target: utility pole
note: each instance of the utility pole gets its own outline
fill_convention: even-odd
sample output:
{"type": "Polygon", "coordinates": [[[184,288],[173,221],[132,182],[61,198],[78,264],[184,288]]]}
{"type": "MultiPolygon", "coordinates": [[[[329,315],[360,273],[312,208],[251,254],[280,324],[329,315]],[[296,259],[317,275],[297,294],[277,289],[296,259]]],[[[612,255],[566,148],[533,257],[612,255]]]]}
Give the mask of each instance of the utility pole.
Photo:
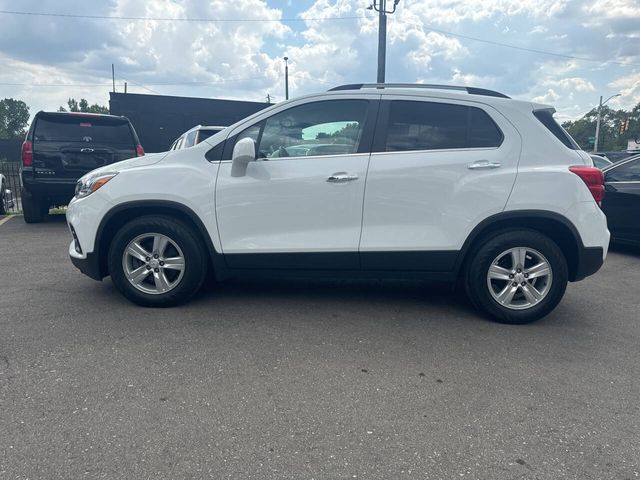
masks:
{"type": "Polygon", "coordinates": [[[601,95],[600,98],[597,113],[596,129],[594,141],[594,153],[598,153],[599,138],[600,134],[601,114],[602,107],[610,100],[616,97],[621,96],[621,94],[615,94],[610,97],[606,100],[604,102],[602,101],[603,97],[601,95]]]}
{"type": "Polygon", "coordinates": [[[387,20],[387,15],[394,13],[400,0],[393,0],[393,10],[386,10],[386,6],[387,0],[374,0],[374,3],[367,8],[379,12],[379,25],[378,50],[377,83],[385,83],[386,59],[386,42],[387,20]]]}
{"type": "Polygon", "coordinates": [[[112,64],[112,78],[113,90],[114,94],[116,92],[115,85],[115,70],[113,62],[112,64]]]}
{"type": "Polygon", "coordinates": [[[288,100],[289,98],[289,88],[288,69],[288,57],[284,56],[286,57],[283,58],[285,62],[285,99],[288,100]]]}

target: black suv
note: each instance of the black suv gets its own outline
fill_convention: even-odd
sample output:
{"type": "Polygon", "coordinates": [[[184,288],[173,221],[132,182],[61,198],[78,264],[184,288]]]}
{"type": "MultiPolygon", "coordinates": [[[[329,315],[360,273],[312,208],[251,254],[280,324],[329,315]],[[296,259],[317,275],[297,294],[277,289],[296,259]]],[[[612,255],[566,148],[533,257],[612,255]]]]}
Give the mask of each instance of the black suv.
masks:
{"type": "Polygon", "coordinates": [[[35,116],[22,147],[22,188],[21,193],[24,218],[27,223],[40,222],[52,206],[66,205],[74,195],[77,180],[86,173],[102,166],[137,156],[143,156],[144,152],[134,128],[126,117],[118,116],[82,113],[50,112],[39,111],[35,116]]]}

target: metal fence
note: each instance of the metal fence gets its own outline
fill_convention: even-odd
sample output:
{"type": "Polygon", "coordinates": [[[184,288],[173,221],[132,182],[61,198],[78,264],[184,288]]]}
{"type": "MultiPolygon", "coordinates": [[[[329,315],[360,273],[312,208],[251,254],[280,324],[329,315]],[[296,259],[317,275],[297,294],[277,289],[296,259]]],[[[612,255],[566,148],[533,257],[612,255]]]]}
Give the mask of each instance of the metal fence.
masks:
{"type": "Polygon", "coordinates": [[[21,164],[17,162],[12,162],[0,160],[0,172],[4,177],[4,185],[0,187],[11,192],[7,197],[13,204],[9,206],[7,213],[19,213],[22,211],[20,193],[20,172],[21,164]]]}

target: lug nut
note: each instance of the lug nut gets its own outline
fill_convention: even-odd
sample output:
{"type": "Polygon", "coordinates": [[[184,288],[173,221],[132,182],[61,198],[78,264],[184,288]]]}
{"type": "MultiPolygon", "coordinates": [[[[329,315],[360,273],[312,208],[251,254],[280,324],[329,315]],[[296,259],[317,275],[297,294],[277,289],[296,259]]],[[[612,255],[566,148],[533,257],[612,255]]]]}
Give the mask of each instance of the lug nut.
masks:
{"type": "Polygon", "coordinates": [[[512,285],[513,287],[514,285],[514,287],[518,285],[517,282],[513,282],[512,285]]]}
{"type": "Polygon", "coordinates": [[[522,282],[521,285],[522,286],[526,286],[526,282],[522,282]]]}
{"type": "Polygon", "coordinates": [[[146,259],[146,261],[150,261],[150,257],[147,256],[146,259]]]}
{"type": "Polygon", "coordinates": [[[154,271],[154,272],[158,273],[159,272],[159,268],[155,268],[154,271]]]}
{"type": "Polygon", "coordinates": [[[146,268],[148,270],[152,269],[151,268],[151,266],[147,265],[146,268]]]}
{"type": "Polygon", "coordinates": [[[164,261],[160,261],[159,264],[160,266],[164,266],[165,262],[164,261]]]}
{"type": "Polygon", "coordinates": [[[521,273],[521,269],[519,267],[517,270],[517,273],[521,273]]]}
{"type": "Polygon", "coordinates": [[[524,276],[526,278],[530,277],[529,276],[529,274],[525,273],[524,276]]]}
{"type": "Polygon", "coordinates": [[[158,260],[159,256],[158,254],[154,254],[153,256],[156,260],[157,258],[158,260]]]}
{"type": "Polygon", "coordinates": [[[513,280],[514,276],[513,274],[509,274],[509,276],[508,276],[511,280],[512,278],[513,280]]]}

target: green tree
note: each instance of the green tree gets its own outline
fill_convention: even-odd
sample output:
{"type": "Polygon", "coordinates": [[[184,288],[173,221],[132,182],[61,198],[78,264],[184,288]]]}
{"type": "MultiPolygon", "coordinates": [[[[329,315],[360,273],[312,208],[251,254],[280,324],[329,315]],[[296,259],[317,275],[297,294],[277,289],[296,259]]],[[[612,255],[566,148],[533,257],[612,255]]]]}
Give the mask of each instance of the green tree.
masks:
{"type": "Polygon", "coordinates": [[[25,102],[11,98],[6,98],[0,101],[0,138],[7,139],[19,138],[24,137],[29,118],[29,109],[25,102]]]}
{"type": "Polygon", "coordinates": [[[97,113],[100,114],[109,114],[109,110],[107,107],[96,104],[90,105],[86,99],[81,98],[79,102],[73,98],[69,98],[67,102],[68,110],[61,106],[59,107],[58,111],[63,112],[69,111],[72,112],[97,113]]]}
{"type": "MultiPolygon", "coordinates": [[[[598,151],[618,151],[627,149],[628,140],[635,139],[640,136],[640,102],[631,111],[619,110],[614,110],[606,106],[602,107],[601,113],[600,134],[598,151]],[[629,118],[629,128],[621,133],[621,127],[625,122],[629,118]]],[[[583,149],[588,150],[593,150],[597,118],[597,110],[596,107],[577,120],[564,122],[563,126],[583,149]]]]}

